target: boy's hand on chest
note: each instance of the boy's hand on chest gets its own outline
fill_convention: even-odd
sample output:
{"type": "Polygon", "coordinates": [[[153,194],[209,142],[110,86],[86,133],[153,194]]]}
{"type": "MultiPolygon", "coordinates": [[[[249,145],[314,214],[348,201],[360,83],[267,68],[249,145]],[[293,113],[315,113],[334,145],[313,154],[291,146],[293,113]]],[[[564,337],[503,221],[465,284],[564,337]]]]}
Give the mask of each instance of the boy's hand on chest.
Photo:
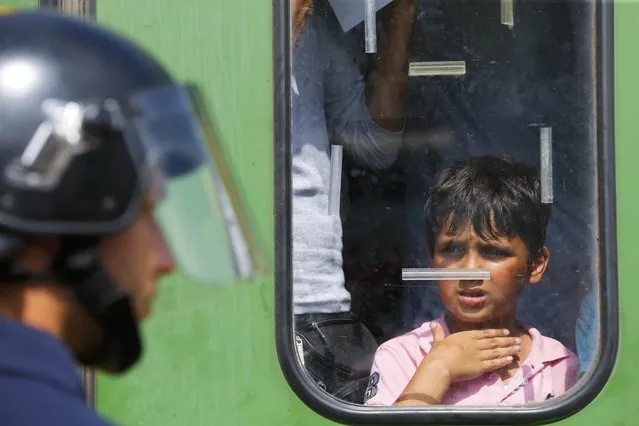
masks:
{"type": "MultiPolygon", "coordinates": [[[[427,370],[435,364],[446,370],[450,377],[451,383],[470,380],[488,372],[500,370],[508,374],[514,360],[521,352],[521,339],[517,337],[511,337],[506,330],[494,329],[464,331],[444,337],[444,333],[440,325],[434,323],[433,332],[433,343],[431,349],[419,366],[416,374],[420,374],[420,370],[427,370]]],[[[518,368],[515,363],[514,369],[518,368]]]]}

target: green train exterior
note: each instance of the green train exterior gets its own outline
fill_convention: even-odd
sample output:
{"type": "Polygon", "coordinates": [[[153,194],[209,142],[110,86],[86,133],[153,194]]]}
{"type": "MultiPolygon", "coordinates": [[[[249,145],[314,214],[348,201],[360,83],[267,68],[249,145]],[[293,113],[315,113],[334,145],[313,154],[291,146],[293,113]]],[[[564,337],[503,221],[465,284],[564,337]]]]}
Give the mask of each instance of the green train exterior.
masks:
{"type": "MultiPolygon", "coordinates": [[[[282,372],[276,351],[275,300],[275,277],[273,273],[261,281],[224,288],[200,287],[178,276],[167,280],[155,305],[153,316],[144,327],[146,354],[143,361],[128,375],[121,377],[97,376],[95,388],[95,402],[99,411],[119,424],[132,425],[322,425],[334,423],[307,406],[292,390],[282,372]]],[[[132,37],[155,54],[180,78],[195,81],[202,87],[238,181],[257,220],[260,237],[267,242],[271,265],[275,262],[274,193],[275,96],[274,57],[274,6],[270,1],[228,0],[97,0],[75,2],[95,7],[97,21],[132,37]]],[[[602,391],[583,408],[559,422],[565,425],[635,425],[638,414],[639,371],[636,360],[639,356],[639,287],[636,283],[635,270],[639,256],[639,199],[637,192],[639,149],[639,42],[639,0],[615,0],[613,9],[614,79],[614,167],[616,204],[609,207],[616,217],[616,260],[612,264],[618,276],[618,300],[612,301],[619,306],[618,351],[613,370],[602,391]]],[[[22,7],[39,7],[37,0],[3,0],[1,4],[22,7]]],[[[496,412],[494,424],[504,423],[496,412]]]]}

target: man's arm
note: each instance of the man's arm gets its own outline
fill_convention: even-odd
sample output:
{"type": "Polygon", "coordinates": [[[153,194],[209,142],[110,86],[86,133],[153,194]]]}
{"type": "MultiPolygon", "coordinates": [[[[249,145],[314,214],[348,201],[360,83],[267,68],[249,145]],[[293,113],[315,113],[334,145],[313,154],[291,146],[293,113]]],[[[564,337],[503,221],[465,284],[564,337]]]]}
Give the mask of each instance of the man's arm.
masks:
{"type": "Polygon", "coordinates": [[[403,111],[405,96],[405,90],[408,78],[408,48],[412,32],[415,10],[415,0],[394,0],[388,17],[387,30],[382,32],[379,54],[375,60],[375,64],[368,80],[367,91],[367,104],[370,116],[379,126],[389,131],[396,132],[403,130],[404,124],[404,116],[403,111]]]}
{"type": "Polygon", "coordinates": [[[328,59],[325,81],[325,103],[327,120],[331,131],[337,142],[345,146],[358,162],[376,168],[385,168],[390,166],[395,160],[402,143],[404,118],[402,113],[406,81],[407,81],[408,45],[410,39],[415,9],[415,0],[394,0],[390,10],[386,37],[381,37],[379,55],[374,64],[374,69],[367,83],[357,68],[354,58],[344,45],[339,44],[340,36],[328,35],[321,43],[328,59]]]}

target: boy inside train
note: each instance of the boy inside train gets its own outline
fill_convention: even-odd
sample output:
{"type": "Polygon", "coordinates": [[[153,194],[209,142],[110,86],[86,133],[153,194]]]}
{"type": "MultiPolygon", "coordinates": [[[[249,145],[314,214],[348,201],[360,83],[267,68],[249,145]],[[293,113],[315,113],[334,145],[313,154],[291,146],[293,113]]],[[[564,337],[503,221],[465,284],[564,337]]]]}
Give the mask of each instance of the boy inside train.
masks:
{"type": "Polygon", "coordinates": [[[462,268],[490,274],[473,280],[442,279],[436,282],[446,314],[408,333],[381,344],[375,355],[365,399],[367,405],[421,406],[426,405],[506,405],[539,402],[558,396],[568,390],[578,380],[579,364],[577,357],[560,342],[542,335],[534,326],[520,323],[515,316],[518,297],[525,286],[539,284],[551,255],[545,245],[546,229],[550,214],[550,205],[542,203],[540,181],[537,170],[506,157],[485,156],[468,159],[442,171],[433,187],[425,210],[428,244],[432,268],[462,268]]]}

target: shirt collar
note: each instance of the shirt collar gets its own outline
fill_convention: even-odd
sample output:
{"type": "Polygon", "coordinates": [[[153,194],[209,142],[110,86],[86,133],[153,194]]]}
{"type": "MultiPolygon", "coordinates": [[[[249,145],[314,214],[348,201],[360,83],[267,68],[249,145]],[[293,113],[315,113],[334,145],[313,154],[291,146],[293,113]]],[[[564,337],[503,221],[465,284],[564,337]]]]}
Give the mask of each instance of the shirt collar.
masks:
{"type": "MultiPolygon", "coordinates": [[[[571,354],[567,348],[557,340],[543,336],[536,328],[523,324],[532,338],[532,347],[527,359],[545,363],[550,363],[570,356],[571,354]]],[[[425,353],[429,351],[432,345],[432,332],[428,324],[424,324],[425,331],[420,339],[420,347],[425,353]]],[[[445,315],[443,315],[433,321],[442,327],[445,336],[449,336],[450,332],[446,324],[445,315]]]]}
{"type": "Polygon", "coordinates": [[[570,356],[571,354],[567,348],[557,340],[544,336],[535,328],[528,326],[528,333],[532,336],[533,342],[529,359],[534,359],[544,363],[550,363],[570,356]]]}

